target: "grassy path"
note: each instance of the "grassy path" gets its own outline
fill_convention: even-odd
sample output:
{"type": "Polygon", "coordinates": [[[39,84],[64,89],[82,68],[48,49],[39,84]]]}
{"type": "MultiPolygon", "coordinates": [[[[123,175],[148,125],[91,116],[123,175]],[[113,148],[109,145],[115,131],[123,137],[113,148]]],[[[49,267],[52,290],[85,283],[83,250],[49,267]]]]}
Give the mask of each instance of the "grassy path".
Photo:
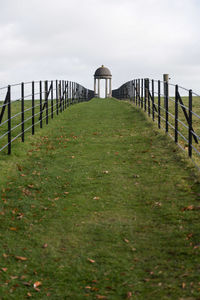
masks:
{"type": "Polygon", "coordinates": [[[87,103],[82,103],[71,107],[33,137],[29,137],[24,145],[16,144],[11,157],[0,155],[1,181],[0,226],[1,251],[0,256],[0,299],[128,299],[200,299],[200,280],[199,276],[200,264],[199,206],[200,194],[199,177],[195,174],[195,170],[167,137],[158,133],[153,124],[144,115],[129,104],[115,100],[103,100],[97,99],[87,103]]]}

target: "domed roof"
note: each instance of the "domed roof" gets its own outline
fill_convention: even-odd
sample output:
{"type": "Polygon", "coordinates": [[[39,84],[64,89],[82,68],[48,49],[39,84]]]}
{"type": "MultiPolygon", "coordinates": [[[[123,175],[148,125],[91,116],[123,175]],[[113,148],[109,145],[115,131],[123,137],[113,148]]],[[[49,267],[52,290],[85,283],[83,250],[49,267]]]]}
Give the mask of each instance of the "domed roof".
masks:
{"type": "Polygon", "coordinates": [[[108,68],[104,67],[104,65],[101,66],[101,67],[96,70],[94,76],[97,77],[110,77],[112,76],[110,70],[108,68]]]}

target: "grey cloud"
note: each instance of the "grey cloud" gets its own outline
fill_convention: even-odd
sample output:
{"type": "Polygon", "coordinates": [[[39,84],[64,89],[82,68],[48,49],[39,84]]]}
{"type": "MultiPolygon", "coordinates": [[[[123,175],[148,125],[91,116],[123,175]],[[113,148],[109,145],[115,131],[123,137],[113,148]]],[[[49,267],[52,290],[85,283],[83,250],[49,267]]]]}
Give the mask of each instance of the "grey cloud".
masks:
{"type": "Polygon", "coordinates": [[[172,78],[181,80],[181,84],[187,85],[189,72],[191,74],[193,87],[199,90],[199,54],[200,42],[198,37],[199,19],[200,8],[196,0],[126,0],[122,1],[116,0],[56,0],[7,0],[1,4],[0,21],[0,52],[1,56],[0,67],[0,82],[10,83],[25,80],[53,78],[64,78],[77,81],[86,86],[92,88],[93,82],[92,76],[96,68],[103,64],[107,65],[112,70],[114,88],[121,84],[125,81],[139,76],[161,78],[162,74],[169,71],[172,78]]]}

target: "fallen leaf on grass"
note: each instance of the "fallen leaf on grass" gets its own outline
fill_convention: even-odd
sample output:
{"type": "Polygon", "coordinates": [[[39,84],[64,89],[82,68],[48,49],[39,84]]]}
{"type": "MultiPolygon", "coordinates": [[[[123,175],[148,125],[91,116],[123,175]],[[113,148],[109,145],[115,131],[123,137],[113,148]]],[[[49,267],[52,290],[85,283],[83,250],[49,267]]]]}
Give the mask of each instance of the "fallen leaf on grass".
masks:
{"type": "Polygon", "coordinates": [[[20,174],[20,176],[25,177],[27,175],[24,174],[20,174]]]}
{"type": "Polygon", "coordinates": [[[25,257],[19,256],[15,256],[16,259],[22,261],[26,261],[28,259],[25,257]]]}
{"type": "Polygon", "coordinates": [[[28,297],[32,297],[32,295],[29,291],[27,294],[28,297]]]}
{"type": "Polygon", "coordinates": [[[129,243],[129,240],[128,239],[124,239],[125,242],[128,243],[129,243]]]}
{"type": "Polygon", "coordinates": [[[91,263],[95,263],[95,260],[91,259],[88,258],[87,260],[91,263]]]}
{"type": "Polygon", "coordinates": [[[34,188],[34,185],[33,184],[29,184],[28,187],[30,188],[34,188]]]}
{"type": "Polygon", "coordinates": [[[35,289],[43,284],[39,281],[36,281],[33,285],[33,286],[35,289]]]}
{"type": "Polygon", "coordinates": [[[13,280],[18,278],[18,276],[11,276],[9,277],[13,280]]]}
{"type": "Polygon", "coordinates": [[[23,189],[22,192],[24,195],[30,196],[31,194],[32,193],[28,190],[26,189],[23,189]]]}
{"type": "Polygon", "coordinates": [[[183,282],[182,284],[182,288],[185,289],[186,285],[187,284],[183,282]]]}
{"type": "Polygon", "coordinates": [[[132,296],[132,292],[128,292],[127,295],[127,299],[130,299],[132,296]]]}
{"type": "Polygon", "coordinates": [[[7,268],[3,268],[1,269],[3,272],[7,272],[7,268]]]}
{"type": "Polygon", "coordinates": [[[108,174],[110,172],[106,170],[102,172],[105,174],[108,174]]]}
{"type": "Polygon", "coordinates": [[[189,240],[193,235],[193,233],[191,233],[187,235],[186,239],[189,240]]]}
{"type": "Polygon", "coordinates": [[[134,173],[133,178],[140,178],[140,175],[135,174],[134,173]]]}
{"type": "Polygon", "coordinates": [[[195,249],[196,249],[200,248],[200,245],[196,245],[192,248],[195,249]]]}
{"type": "Polygon", "coordinates": [[[15,227],[10,227],[9,229],[12,231],[17,231],[17,228],[15,227]]]}
{"type": "Polygon", "coordinates": [[[22,219],[24,216],[24,214],[22,213],[18,213],[17,215],[17,219],[22,219]]]}
{"type": "Polygon", "coordinates": [[[23,169],[23,167],[18,164],[16,164],[19,171],[22,171],[23,169]]]}
{"type": "Polygon", "coordinates": [[[43,248],[47,248],[48,246],[48,244],[46,243],[41,247],[43,248]]]}
{"type": "Polygon", "coordinates": [[[91,291],[99,291],[99,288],[95,287],[93,287],[92,286],[91,291]]]}
{"type": "Polygon", "coordinates": [[[154,206],[159,207],[163,206],[162,205],[162,203],[160,202],[156,202],[155,201],[154,206]]]}
{"type": "Polygon", "coordinates": [[[189,210],[189,211],[194,210],[200,210],[200,206],[188,205],[190,206],[185,207],[180,210],[184,211],[189,210]]]}
{"type": "Polygon", "coordinates": [[[96,295],[96,298],[99,299],[107,299],[107,297],[102,295],[96,295]]]}
{"type": "Polygon", "coordinates": [[[65,195],[68,195],[70,193],[68,192],[64,192],[65,195]]]}
{"type": "Polygon", "coordinates": [[[96,196],[92,199],[95,200],[99,200],[100,198],[101,197],[96,197],[96,196]]]}

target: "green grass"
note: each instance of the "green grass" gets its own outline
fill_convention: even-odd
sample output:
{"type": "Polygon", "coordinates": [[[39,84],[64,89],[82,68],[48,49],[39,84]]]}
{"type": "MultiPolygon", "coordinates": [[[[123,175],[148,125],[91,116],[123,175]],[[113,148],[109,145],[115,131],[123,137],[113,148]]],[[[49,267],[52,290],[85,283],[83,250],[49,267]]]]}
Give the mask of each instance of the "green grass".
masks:
{"type": "MultiPolygon", "coordinates": [[[[174,97],[170,97],[168,105],[168,109],[169,113],[168,118],[170,124],[169,125],[168,133],[172,137],[173,141],[175,137],[175,131],[173,127],[175,127],[175,117],[174,119],[175,113],[175,99],[174,97]]],[[[178,122],[178,129],[181,134],[187,139],[188,139],[188,130],[187,128],[188,124],[181,106],[179,102],[178,107],[178,119],[182,122],[178,122]],[[185,126],[182,124],[183,122],[185,126]]],[[[161,128],[165,130],[165,120],[166,116],[164,108],[164,99],[165,98],[161,97],[161,104],[160,102],[161,107],[160,111],[161,121],[161,128]]],[[[194,96],[193,97],[193,112],[196,114],[200,116],[200,97],[194,96]]],[[[193,129],[195,133],[199,136],[200,136],[200,118],[196,117],[193,113],[192,119],[193,117],[193,129]]],[[[187,152],[188,152],[188,144],[179,133],[178,138],[178,142],[181,147],[187,152]]],[[[198,153],[197,154],[195,150],[193,150],[193,158],[196,164],[200,166],[200,157],[198,153]]],[[[188,97],[182,97],[182,100],[185,107],[188,108],[188,97]]],[[[200,153],[200,142],[197,144],[193,138],[193,145],[200,153]]],[[[154,114],[155,122],[158,123],[158,114],[155,109],[154,114]]],[[[155,97],[154,101],[156,106],[157,111],[158,109],[157,107],[158,103],[158,97],[155,97]]],[[[151,114],[151,119],[152,117],[152,104],[150,100],[151,114]]],[[[148,100],[147,102],[147,106],[146,110],[148,115],[148,100]]],[[[187,115],[188,113],[188,109],[186,109],[187,115]]]]}
{"type": "MultiPolygon", "coordinates": [[[[40,101],[36,99],[34,101],[34,130],[37,130],[43,126],[63,110],[64,107],[69,105],[73,103],[73,104],[78,103],[78,99],[69,99],[66,102],[62,101],[62,106],[59,100],[57,105],[56,99],[48,99],[48,107],[46,110],[45,101],[43,98],[42,100],[42,106],[43,110],[41,115],[42,119],[40,122],[40,101]],[[58,104],[58,109],[56,108],[58,104]]],[[[15,101],[11,103],[11,139],[16,139],[14,138],[18,136],[19,139],[21,139],[22,128],[21,123],[22,125],[22,114],[21,101],[15,101]]],[[[27,100],[27,98],[24,102],[24,126],[25,136],[31,134],[32,130],[32,100],[27,100]]],[[[1,137],[3,134],[7,133],[8,129],[8,123],[5,121],[8,120],[8,108],[7,105],[0,125],[0,148],[1,148],[8,143],[8,139],[7,134],[2,138],[1,137]]],[[[7,153],[7,149],[5,147],[2,152],[7,153]]],[[[2,101],[0,101],[0,105],[4,105],[2,101]]],[[[0,112],[1,112],[2,108],[0,106],[0,112]]]]}
{"type": "Polygon", "coordinates": [[[199,273],[200,262],[199,253],[200,249],[199,222],[200,178],[192,164],[166,135],[158,132],[155,126],[144,113],[127,102],[123,102],[112,99],[95,99],[87,103],[78,104],[69,108],[61,114],[46,127],[36,132],[35,136],[28,136],[25,145],[18,140],[13,145],[13,151],[11,156],[0,155],[1,186],[0,227],[1,248],[0,257],[0,299],[111,299],[198,299],[200,294],[199,273]],[[36,291],[33,285],[38,281],[42,283],[36,291]],[[19,260],[22,256],[27,260],[19,260]]]}

